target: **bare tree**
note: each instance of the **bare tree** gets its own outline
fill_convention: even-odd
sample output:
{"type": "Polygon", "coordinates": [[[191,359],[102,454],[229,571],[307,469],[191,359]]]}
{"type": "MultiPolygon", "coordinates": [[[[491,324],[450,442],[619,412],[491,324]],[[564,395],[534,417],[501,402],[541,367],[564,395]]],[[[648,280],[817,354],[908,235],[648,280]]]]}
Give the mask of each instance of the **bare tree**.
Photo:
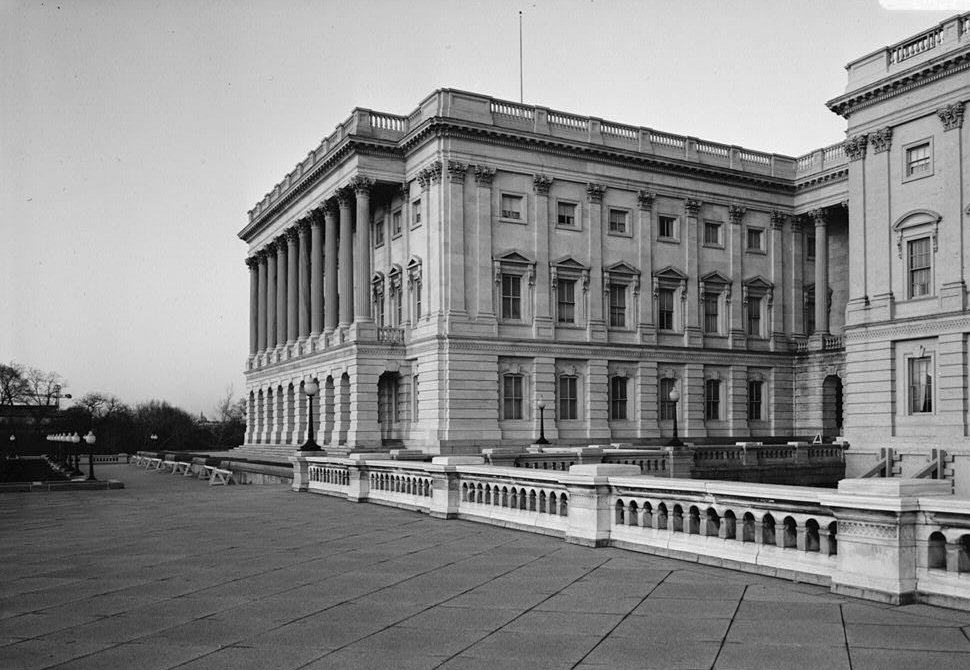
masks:
{"type": "Polygon", "coordinates": [[[60,374],[52,371],[48,372],[34,367],[24,367],[23,374],[24,387],[21,396],[21,402],[26,405],[37,427],[57,409],[62,390],[66,386],[66,382],[60,374]]]}
{"type": "Polygon", "coordinates": [[[7,364],[0,363],[0,408],[9,407],[22,402],[23,397],[26,387],[26,381],[24,378],[24,366],[14,362],[7,364]]]}
{"type": "Polygon", "coordinates": [[[220,446],[238,446],[241,442],[241,436],[245,430],[245,399],[234,399],[234,385],[228,384],[223,395],[216,404],[217,423],[212,431],[215,443],[220,446]]]}

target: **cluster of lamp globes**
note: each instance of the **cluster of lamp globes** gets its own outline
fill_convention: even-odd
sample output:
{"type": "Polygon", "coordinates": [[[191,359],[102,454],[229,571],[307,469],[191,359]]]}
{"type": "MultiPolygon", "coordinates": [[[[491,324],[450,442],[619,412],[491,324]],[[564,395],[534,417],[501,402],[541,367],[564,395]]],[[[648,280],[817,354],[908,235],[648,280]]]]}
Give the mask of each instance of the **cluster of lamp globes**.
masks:
{"type": "Polygon", "coordinates": [[[88,446],[95,444],[96,438],[92,431],[90,431],[82,438],[76,432],[72,434],[63,433],[48,435],[46,439],[53,442],[63,442],[77,444],[83,440],[88,446]]]}

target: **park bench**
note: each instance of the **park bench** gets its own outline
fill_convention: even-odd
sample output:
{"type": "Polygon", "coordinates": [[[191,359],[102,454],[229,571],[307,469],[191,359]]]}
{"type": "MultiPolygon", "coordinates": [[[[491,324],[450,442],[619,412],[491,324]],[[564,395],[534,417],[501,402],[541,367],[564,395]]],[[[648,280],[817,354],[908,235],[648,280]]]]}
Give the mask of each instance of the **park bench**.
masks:
{"type": "Polygon", "coordinates": [[[210,466],[206,466],[207,469],[211,467],[212,469],[211,475],[209,479],[209,486],[218,485],[227,485],[231,484],[232,474],[230,470],[210,466]]]}
{"type": "Polygon", "coordinates": [[[157,469],[161,471],[165,470],[170,469],[174,472],[175,465],[175,461],[163,460],[160,459],[160,464],[157,469]]]}
{"type": "Polygon", "coordinates": [[[146,470],[159,470],[163,462],[161,458],[156,457],[147,459],[146,470]]]}
{"type": "Polygon", "coordinates": [[[187,476],[191,474],[191,463],[184,461],[175,461],[172,470],[173,475],[181,473],[183,476],[187,476]]]}
{"type": "Polygon", "coordinates": [[[207,465],[203,464],[199,466],[198,475],[198,479],[203,480],[211,480],[212,474],[215,469],[215,466],[207,465]]]}
{"type": "Polygon", "coordinates": [[[139,466],[144,466],[146,458],[139,454],[136,454],[131,457],[130,463],[139,466]]]}

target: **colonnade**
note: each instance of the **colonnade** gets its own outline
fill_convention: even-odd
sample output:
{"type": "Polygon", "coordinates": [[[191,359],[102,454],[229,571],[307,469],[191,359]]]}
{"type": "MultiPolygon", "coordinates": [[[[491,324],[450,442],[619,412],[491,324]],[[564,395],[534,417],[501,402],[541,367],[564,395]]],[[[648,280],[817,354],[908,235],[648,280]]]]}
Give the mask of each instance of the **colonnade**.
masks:
{"type": "Polygon", "coordinates": [[[370,192],[374,181],[358,175],[330,198],[246,259],[250,272],[250,351],[251,356],[348,327],[354,322],[372,321],[370,293],[371,259],[370,192]]]}

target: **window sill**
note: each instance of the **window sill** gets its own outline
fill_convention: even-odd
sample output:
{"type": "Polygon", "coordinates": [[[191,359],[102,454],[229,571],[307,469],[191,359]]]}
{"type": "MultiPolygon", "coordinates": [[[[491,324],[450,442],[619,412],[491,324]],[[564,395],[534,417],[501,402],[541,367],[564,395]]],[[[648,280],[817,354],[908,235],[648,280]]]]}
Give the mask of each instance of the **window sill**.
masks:
{"type": "Polygon", "coordinates": [[[719,243],[704,243],[703,246],[704,248],[717,249],[723,250],[725,248],[723,244],[719,243]]]}
{"type": "Polygon", "coordinates": [[[680,244],[680,238],[665,237],[658,237],[656,241],[671,244],[680,244]]]}
{"type": "Polygon", "coordinates": [[[758,255],[766,255],[767,253],[765,249],[757,248],[746,248],[746,253],[758,255]]]}
{"type": "Polygon", "coordinates": [[[933,170],[923,173],[916,173],[909,175],[904,176],[901,181],[901,183],[907,183],[920,180],[926,178],[934,176],[933,170]]]}
{"type": "Polygon", "coordinates": [[[498,221],[502,223],[507,223],[519,225],[528,225],[528,220],[523,218],[515,218],[499,217],[498,221]]]}
{"type": "Polygon", "coordinates": [[[581,232],[582,229],[577,225],[572,226],[568,225],[560,224],[555,225],[556,230],[575,232],[581,232]]]}
{"type": "Polygon", "coordinates": [[[628,232],[608,231],[608,237],[616,237],[632,239],[633,236],[632,231],[628,232]]]}

